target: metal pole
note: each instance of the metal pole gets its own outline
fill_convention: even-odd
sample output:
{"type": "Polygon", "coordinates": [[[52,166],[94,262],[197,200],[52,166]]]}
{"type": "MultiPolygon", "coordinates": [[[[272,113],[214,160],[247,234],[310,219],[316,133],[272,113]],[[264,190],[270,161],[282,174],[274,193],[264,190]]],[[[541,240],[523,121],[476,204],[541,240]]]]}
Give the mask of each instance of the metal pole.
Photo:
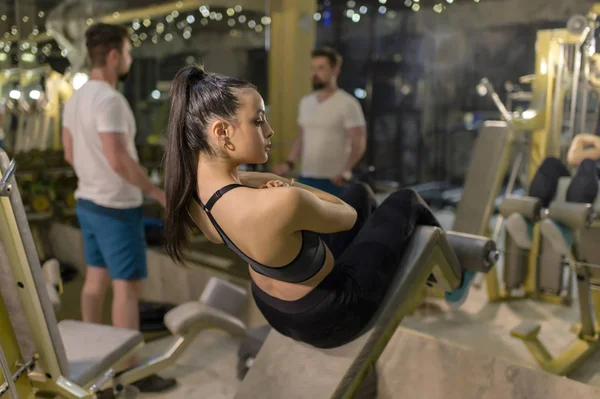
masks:
{"type": "Polygon", "coordinates": [[[589,58],[591,53],[595,52],[595,31],[596,15],[588,16],[588,29],[586,29],[586,33],[585,40],[582,47],[583,53],[584,84],[582,90],[582,100],[580,124],[579,132],[586,132],[586,125],[588,101],[590,67],[589,58]]]}
{"type": "Polygon", "coordinates": [[[502,102],[498,95],[493,86],[487,78],[483,78],[480,83],[482,85],[487,89],[487,92],[490,96],[504,119],[514,130],[514,126],[512,121],[512,117],[510,113],[502,102]]]}
{"type": "Polygon", "coordinates": [[[13,380],[13,376],[11,371],[7,359],[0,345],[0,367],[4,376],[5,382],[1,387],[0,385],[0,390],[1,392],[7,385],[13,399],[17,399],[19,398],[17,390],[13,380]]]}
{"type": "MultiPolygon", "coordinates": [[[[560,149],[560,139],[562,132],[562,127],[560,114],[564,109],[564,104],[558,101],[560,100],[562,91],[565,65],[565,44],[559,44],[559,49],[557,67],[557,73],[555,77],[554,94],[552,109],[552,122],[550,131],[551,135],[550,147],[552,151],[556,148],[560,149]]],[[[560,150],[559,153],[554,155],[560,155],[560,150]]]]}
{"type": "Polygon", "coordinates": [[[569,143],[573,140],[575,133],[576,114],[577,108],[578,93],[581,69],[582,59],[581,49],[578,45],[575,50],[576,51],[575,58],[574,66],[573,83],[573,87],[571,97],[571,106],[569,122],[569,143]]]}

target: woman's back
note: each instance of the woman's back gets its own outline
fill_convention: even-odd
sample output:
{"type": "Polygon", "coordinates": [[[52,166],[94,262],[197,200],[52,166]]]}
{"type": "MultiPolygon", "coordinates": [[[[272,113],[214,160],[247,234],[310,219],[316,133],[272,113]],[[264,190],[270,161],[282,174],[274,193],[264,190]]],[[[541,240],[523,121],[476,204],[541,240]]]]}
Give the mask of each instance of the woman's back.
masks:
{"type": "MultiPolygon", "coordinates": [[[[308,250],[309,232],[295,231],[292,221],[292,207],[286,203],[289,195],[286,187],[260,190],[242,186],[236,186],[223,193],[214,204],[210,211],[216,226],[201,205],[196,203],[189,209],[197,225],[211,242],[225,244],[217,230],[219,227],[226,238],[246,256],[255,262],[273,269],[285,267],[298,260],[302,251],[308,250]]],[[[262,290],[275,297],[286,300],[297,300],[312,290],[332,269],[334,260],[329,250],[323,244],[325,252],[325,262],[319,261],[319,270],[315,275],[299,284],[281,281],[264,275],[249,267],[250,273],[255,284],[262,290]]],[[[209,196],[206,190],[202,190],[200,201],[208,206],[209,196]]],[[[298,266],[310,268],[310,263],[298,266]]]]}

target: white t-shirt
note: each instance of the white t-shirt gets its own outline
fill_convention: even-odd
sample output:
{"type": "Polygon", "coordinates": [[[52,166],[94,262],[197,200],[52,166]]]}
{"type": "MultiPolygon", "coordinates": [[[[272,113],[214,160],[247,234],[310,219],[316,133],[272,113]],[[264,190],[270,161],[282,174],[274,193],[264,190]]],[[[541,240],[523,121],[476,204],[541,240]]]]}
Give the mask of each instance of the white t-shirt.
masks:
{"type": "Polygon", "coordinates": [[[351,149],[351,143],[346,130],[355,127],[365,126],[365,118],[358,100],[343,90],[339,89],[322,103],[318,101],[316,93],[306,96],[301,100],[299,108],[298,122],[303,131],[301,166],[301,175],[305,177],[331,179],[340,173],[347,162],[351,149]]]}
{"type": "Polygon", "coordinates": [[[74,169],[78,179],[78,186],[75,192],[75,198],[89,200],[99,205],[112,208],[129,208],[141,206],[143,200],[143,194],[140,188],[127,182],[112,169],[104,153],[101,139],[98,133],[117,133],[124,134],[128,153],[134,160],[138,160],[135,144],[136,126],[134,117],[130,107],[125,97],[105,81],[95,80],[90,80],[73,94],[65,104],[63,112],[63,123],[70,131],[73,142],[73,159],[74,169]]]}

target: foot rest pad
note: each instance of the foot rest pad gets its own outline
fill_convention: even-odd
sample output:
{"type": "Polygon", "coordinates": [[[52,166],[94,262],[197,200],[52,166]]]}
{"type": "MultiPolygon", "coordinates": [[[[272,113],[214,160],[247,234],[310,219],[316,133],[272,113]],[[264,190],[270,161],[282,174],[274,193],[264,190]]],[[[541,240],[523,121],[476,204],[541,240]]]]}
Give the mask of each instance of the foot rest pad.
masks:
{"type": "Polygon", "coordinates": [[[511,330],[511,336],[522,339],[526,341],[536,339],[541,329],[541,325],[535,323],[529,322],[524,322],[519,325],[511,330]]]}
{"type": "Polygon", "coordinates": [[[586,228],[592,219],[593,209],[591,204],[560,202],[555,201],[550,204],[549,211],[550,218],[565,225],[574,230],[577,230],[586,228]]]}
{"type": "Polygon", "coordinates": [[[534,222],[539,220],[542,207],[542,202],[539,198],[525,196],[521,197],[513,196],[507,196],[502,202],[499,207],[499,211],[504,218],[508,218],[512,213],[517,213],[534,222]]]}

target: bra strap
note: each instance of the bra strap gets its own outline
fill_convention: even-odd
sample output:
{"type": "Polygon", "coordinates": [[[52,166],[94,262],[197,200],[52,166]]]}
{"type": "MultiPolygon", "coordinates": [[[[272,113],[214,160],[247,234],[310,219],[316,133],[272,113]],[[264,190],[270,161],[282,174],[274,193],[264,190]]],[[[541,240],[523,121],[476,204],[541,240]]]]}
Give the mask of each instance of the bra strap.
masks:
{"type": "Polygon", "coordinates": [[[242,184],[230,184],[218,190],[213,194],[209,200],[206,205],[202,202],[196,190],[195,189],[193,193],[193,197],[197,203],[201,206],[202,209],[208,213],[212,208],[218,199],[219,199],[226,193],[234,188],[239,187],[244,187],[242,184]]]}

